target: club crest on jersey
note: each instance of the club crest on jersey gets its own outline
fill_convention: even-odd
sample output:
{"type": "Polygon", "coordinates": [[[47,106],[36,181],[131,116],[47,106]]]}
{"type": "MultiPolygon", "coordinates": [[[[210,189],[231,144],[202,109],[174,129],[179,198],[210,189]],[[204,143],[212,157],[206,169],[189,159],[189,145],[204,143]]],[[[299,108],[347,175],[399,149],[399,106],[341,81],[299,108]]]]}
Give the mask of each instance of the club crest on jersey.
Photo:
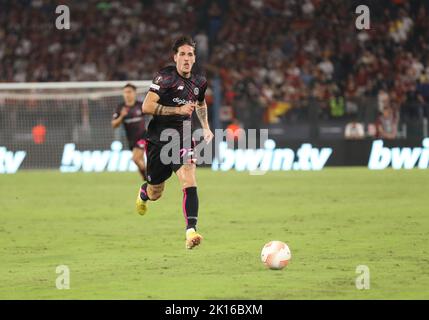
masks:
{"type": "Polygon", "coordinates": [[[195,88],[194,89],[194,94],[197,95],[199,94],[199,88],[197,87],[195,88]]]}
{"type": "Polygon", "coordinates": [[[178,90],[182,90],[185,88],[183,87],[185,86],[181,85],[176,89],[178,90]]]}

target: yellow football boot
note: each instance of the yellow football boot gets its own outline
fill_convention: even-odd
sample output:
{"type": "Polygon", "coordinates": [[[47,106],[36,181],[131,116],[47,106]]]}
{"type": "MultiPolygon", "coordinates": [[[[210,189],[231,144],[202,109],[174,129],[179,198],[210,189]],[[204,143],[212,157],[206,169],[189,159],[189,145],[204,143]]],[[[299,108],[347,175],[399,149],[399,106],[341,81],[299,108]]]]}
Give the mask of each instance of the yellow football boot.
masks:
{"type": "Polygon", "coordinates": [[[136,209],[137,213],[141,215],[145,215],[147,211],[147,201],[142,200],[140,196],[140,190],[139,190],[136,201],[136,209]]]}

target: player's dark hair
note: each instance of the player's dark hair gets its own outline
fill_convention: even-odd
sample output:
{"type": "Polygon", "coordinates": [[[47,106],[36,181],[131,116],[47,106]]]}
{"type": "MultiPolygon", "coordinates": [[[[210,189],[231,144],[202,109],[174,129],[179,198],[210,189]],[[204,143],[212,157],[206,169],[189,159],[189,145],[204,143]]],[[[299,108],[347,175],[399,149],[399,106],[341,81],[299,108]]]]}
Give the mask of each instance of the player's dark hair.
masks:
{"type": "Polygon", "coordinates": [[[188,36],[182,36],[178,38],[177,38],[174,43],[172,48],[174,53],[176,54],[178,51],[179,47],[183,46],[184,45],[188,45],[194,48],[194,54],[196,50],[196,44],[192,37],[188,36]]]}
{"type": "Polygon", "coordinates": [[[128,88],[130,88],[134,90],[135,92],[137,88],[135,85],[134,85],[130,83],[127,83],[123,88],[123,89],[128,88]]]}

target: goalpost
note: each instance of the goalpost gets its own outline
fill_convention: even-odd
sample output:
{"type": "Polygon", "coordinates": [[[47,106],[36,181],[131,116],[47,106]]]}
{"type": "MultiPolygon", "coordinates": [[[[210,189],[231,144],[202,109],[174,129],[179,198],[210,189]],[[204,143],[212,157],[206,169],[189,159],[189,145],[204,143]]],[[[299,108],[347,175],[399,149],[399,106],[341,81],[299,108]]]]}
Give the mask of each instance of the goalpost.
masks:
{"type": "MultiPolygon", "coordinates": [[[[111,126],[112,115],[116,106],[122,101],[122,88],[127,83],[133,83],[137,88],[137,99],[142,101],[152,81],[142,81],[75,82],[19,83],[0,83],[0,171],[10,172],[10,166],[17,165],[18,160],[14,159],[16,152],[23,151],[26,155],[19,168],[61,168],[64,155],[65,146],[73,144],[76,150],[84,151],[79,155],[75,152],[72,157],[69,171],[102,171],[107,170],[114,171],[115,167],[112,163],[111,158],[119,158],[116,162],[120,162],[123,156],[120,152],[128,149],[122,127],[113,131],[111,126]],[[110,159],[100,150],[111,151],[110,159]],[[121,144],[111,144],[118,140],[121,144]],[[102,153],[93,155],[97,150],[102,153]],[[115,146],[113,151],[111,145],[115,146]]],[[[126,160],[122,160],[122,168],[119,163],[115,168],[121,170],[136,169],[131,165],[125,165],[126,160]]]]}

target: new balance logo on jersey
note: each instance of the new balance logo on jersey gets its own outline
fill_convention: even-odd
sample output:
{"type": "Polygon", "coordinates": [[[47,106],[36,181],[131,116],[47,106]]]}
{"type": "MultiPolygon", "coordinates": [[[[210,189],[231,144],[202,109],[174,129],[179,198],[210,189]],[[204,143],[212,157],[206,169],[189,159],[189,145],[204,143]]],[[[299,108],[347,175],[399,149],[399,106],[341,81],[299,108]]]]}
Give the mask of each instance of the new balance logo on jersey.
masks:
{"type": "Polygon", "coordinates": [[[181,99],[177,97],[173,99],[173,103],[174,102],[180,105],[190,104],[194,102],[190,100],[189,101],[183,100],[185,99],[181,99]]]}

